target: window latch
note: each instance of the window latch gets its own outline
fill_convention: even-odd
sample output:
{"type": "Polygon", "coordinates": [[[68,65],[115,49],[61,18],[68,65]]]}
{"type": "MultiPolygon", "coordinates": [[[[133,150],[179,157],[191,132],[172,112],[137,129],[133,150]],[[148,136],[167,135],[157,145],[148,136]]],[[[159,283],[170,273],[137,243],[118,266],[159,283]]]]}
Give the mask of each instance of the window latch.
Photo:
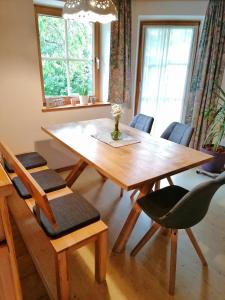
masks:
{"type": "Polygon", "coordinates": [[[97,70],[101,69],[100,68],[100,59],[97,57],[95,57],[95,61],[97,70]]]}

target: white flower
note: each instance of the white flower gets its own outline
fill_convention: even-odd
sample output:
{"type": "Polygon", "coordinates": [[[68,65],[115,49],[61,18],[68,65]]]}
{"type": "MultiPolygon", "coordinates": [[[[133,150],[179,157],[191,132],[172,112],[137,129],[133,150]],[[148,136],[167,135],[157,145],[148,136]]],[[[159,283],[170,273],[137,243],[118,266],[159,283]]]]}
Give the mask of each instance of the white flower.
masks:
{"type": "Polygon", "coordinates": [[[119,117],[120,117],[123,112],[122,108],[120,104],[112,104],[111,108],[112,108],[111,112],[114,118],[119,117]]]}

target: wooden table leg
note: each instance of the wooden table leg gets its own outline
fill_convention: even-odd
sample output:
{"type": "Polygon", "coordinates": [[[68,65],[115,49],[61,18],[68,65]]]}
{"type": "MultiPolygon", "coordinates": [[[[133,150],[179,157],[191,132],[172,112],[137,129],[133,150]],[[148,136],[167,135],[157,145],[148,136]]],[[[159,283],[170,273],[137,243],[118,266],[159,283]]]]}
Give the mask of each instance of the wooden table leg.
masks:
{"type": "Polygon", "coordinates": [[[103,175],[100,171],[96,170],[101,177],[104,183],[107,179],[109,179],[103,175]]]}
{"type": "MultiPolygon", "coordinates": [[[[124,251],[126,244],[129,238],[134,227],[141,212],[141,207],[137,204],[139,203],[135,202],[131,211],[119,235],[114,245],[113,250],[115,252],[119,253],[123,251],[124,251]]],[[[140,190],[140,193],[138,199],[149,193],[151,191],[154,184],[155,183],[147,183],[149,184],[145,184],[140,190]]]]}
{"type": "Polygon", "coordinates": [[[71,172],[69,174],[66,179],[67,186],[70,187],[73,185],[76,180],[80,175],[86,167],[88,164],[85,162],[81,160],[79,160],[79,161],[75,166],[71,172]]]}

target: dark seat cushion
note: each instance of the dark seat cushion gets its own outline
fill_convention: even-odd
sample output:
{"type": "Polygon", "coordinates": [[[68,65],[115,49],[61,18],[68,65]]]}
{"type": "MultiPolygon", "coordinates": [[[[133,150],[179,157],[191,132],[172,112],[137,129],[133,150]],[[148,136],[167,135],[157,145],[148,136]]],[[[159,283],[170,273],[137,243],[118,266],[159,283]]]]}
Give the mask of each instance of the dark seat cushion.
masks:
{"type": "Polygon", "coordinates": [[[173,185],[174,186],[169,186],[153,192],[138,200],[138,203],[146,214],[155,221],[160,224],[160,218],[169,212],[179,201],[183,196],[189,192],[188,190],[179,186],[173,185]]]}
{"type": "MultiPolygon", "coordinates": [[[[31,174],[32,176],[46,193],[51,192],[63,188],[67,185],[66,184],[65,180],[62,179],[60,175],[53,170],[49,169],[37,172],[31,174]]],[[[25,199],[31,198],[31,196],[27,189],[19,177],[16,177],[12,179],[12,181],[17,191],[22,198],[25,199]]]]}
{"type": "MultiPolygon", "coordinates": [[[[60,197],[50,201],[49,202],[51,208],[57,223],[58,227],[57,229],[53,229],[51,225],[48,221],[44,214],[40,211],[40,218],[41,224],[47,235],[53,238],[58,238],[97,221],[100,220],[100,215],[98,211],[90,204],[89,204],[85,198],[81,196],[78,192],[75,192],[70,194],[60,197]]],[[[36,211],[36,207],[34,207],[34,212],[36,211]]]]}
{"type": "MultiPolygon", "coordinates": [[[[47,162],[39,153],[35,152],[29,152],[31,153],[27,153],[16,155],[16,157],[26,169],[29,169],[42,166],[47,165],[47,162]]],[[[4,162],[5,168],[9,173],[13,173],[14,171],[13,169],[6,160],[4,162]]]]}

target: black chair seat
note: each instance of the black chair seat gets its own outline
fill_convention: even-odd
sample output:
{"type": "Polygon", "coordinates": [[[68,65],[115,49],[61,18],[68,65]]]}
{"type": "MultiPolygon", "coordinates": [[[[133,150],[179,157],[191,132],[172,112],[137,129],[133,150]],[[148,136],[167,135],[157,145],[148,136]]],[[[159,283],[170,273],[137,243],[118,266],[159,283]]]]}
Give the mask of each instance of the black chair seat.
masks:
{"type": "Polygon", "coordinates": [[[179,186],[173,185],[172,186],[168,186],[166,187],[151,193],[142,198],[138,200],[138,203],[141,207],[144,212],[151,218],[158,223],[161,224],[160,219],[161,217],[165,215],[181,200],[183,196],[189,192],[189,191],[179,186]]]}
{"type": "MultiPolygon", "coordinates": [[[[29,152],[31,153],[27,153],[16,155],[16,157],[20,162],[26,169],[30,169],[47,165],[47,161],[38,153],[36,152],[29,152]]],[[[9,173],[13,173],[14,171],[13,169],[7,161],[5,159],[4,164],[5,168],[9,173]]]]}
{"type": "MultiPolygon", "coordinates": [[[[48,221],[44,214],[40,211],[40,221],[43,228],[47,235],[53,238],[58,238],[69,233],[98,221],[100,219],[100,215],[98,211],[90,204],[89,204],[85,198],[81,196],[78,192],[75,192],[70,194],[57,198],[53,200],[49,201],[50,205],[58,226],[57,229],[52,228],[51,224],[48,221]]],[[[36,207],[34,207],[34,212],[36,211],[36,207]]]]}
{"type": "MultiPolygon", "coordinates": [[[[66,183],[64,179],[62,179],[60,175],[53,170],[49,169],[37,172],[31,174],[32,176],[42,188],[46,193],[48,193],[66,187],[66,183]]],[[[29,192],[19,177],[16,177],[12,179],[12,181],[16,189],[19,194],[23,199],[27,199],[31,198],[31,196],[29,192]]]]}

